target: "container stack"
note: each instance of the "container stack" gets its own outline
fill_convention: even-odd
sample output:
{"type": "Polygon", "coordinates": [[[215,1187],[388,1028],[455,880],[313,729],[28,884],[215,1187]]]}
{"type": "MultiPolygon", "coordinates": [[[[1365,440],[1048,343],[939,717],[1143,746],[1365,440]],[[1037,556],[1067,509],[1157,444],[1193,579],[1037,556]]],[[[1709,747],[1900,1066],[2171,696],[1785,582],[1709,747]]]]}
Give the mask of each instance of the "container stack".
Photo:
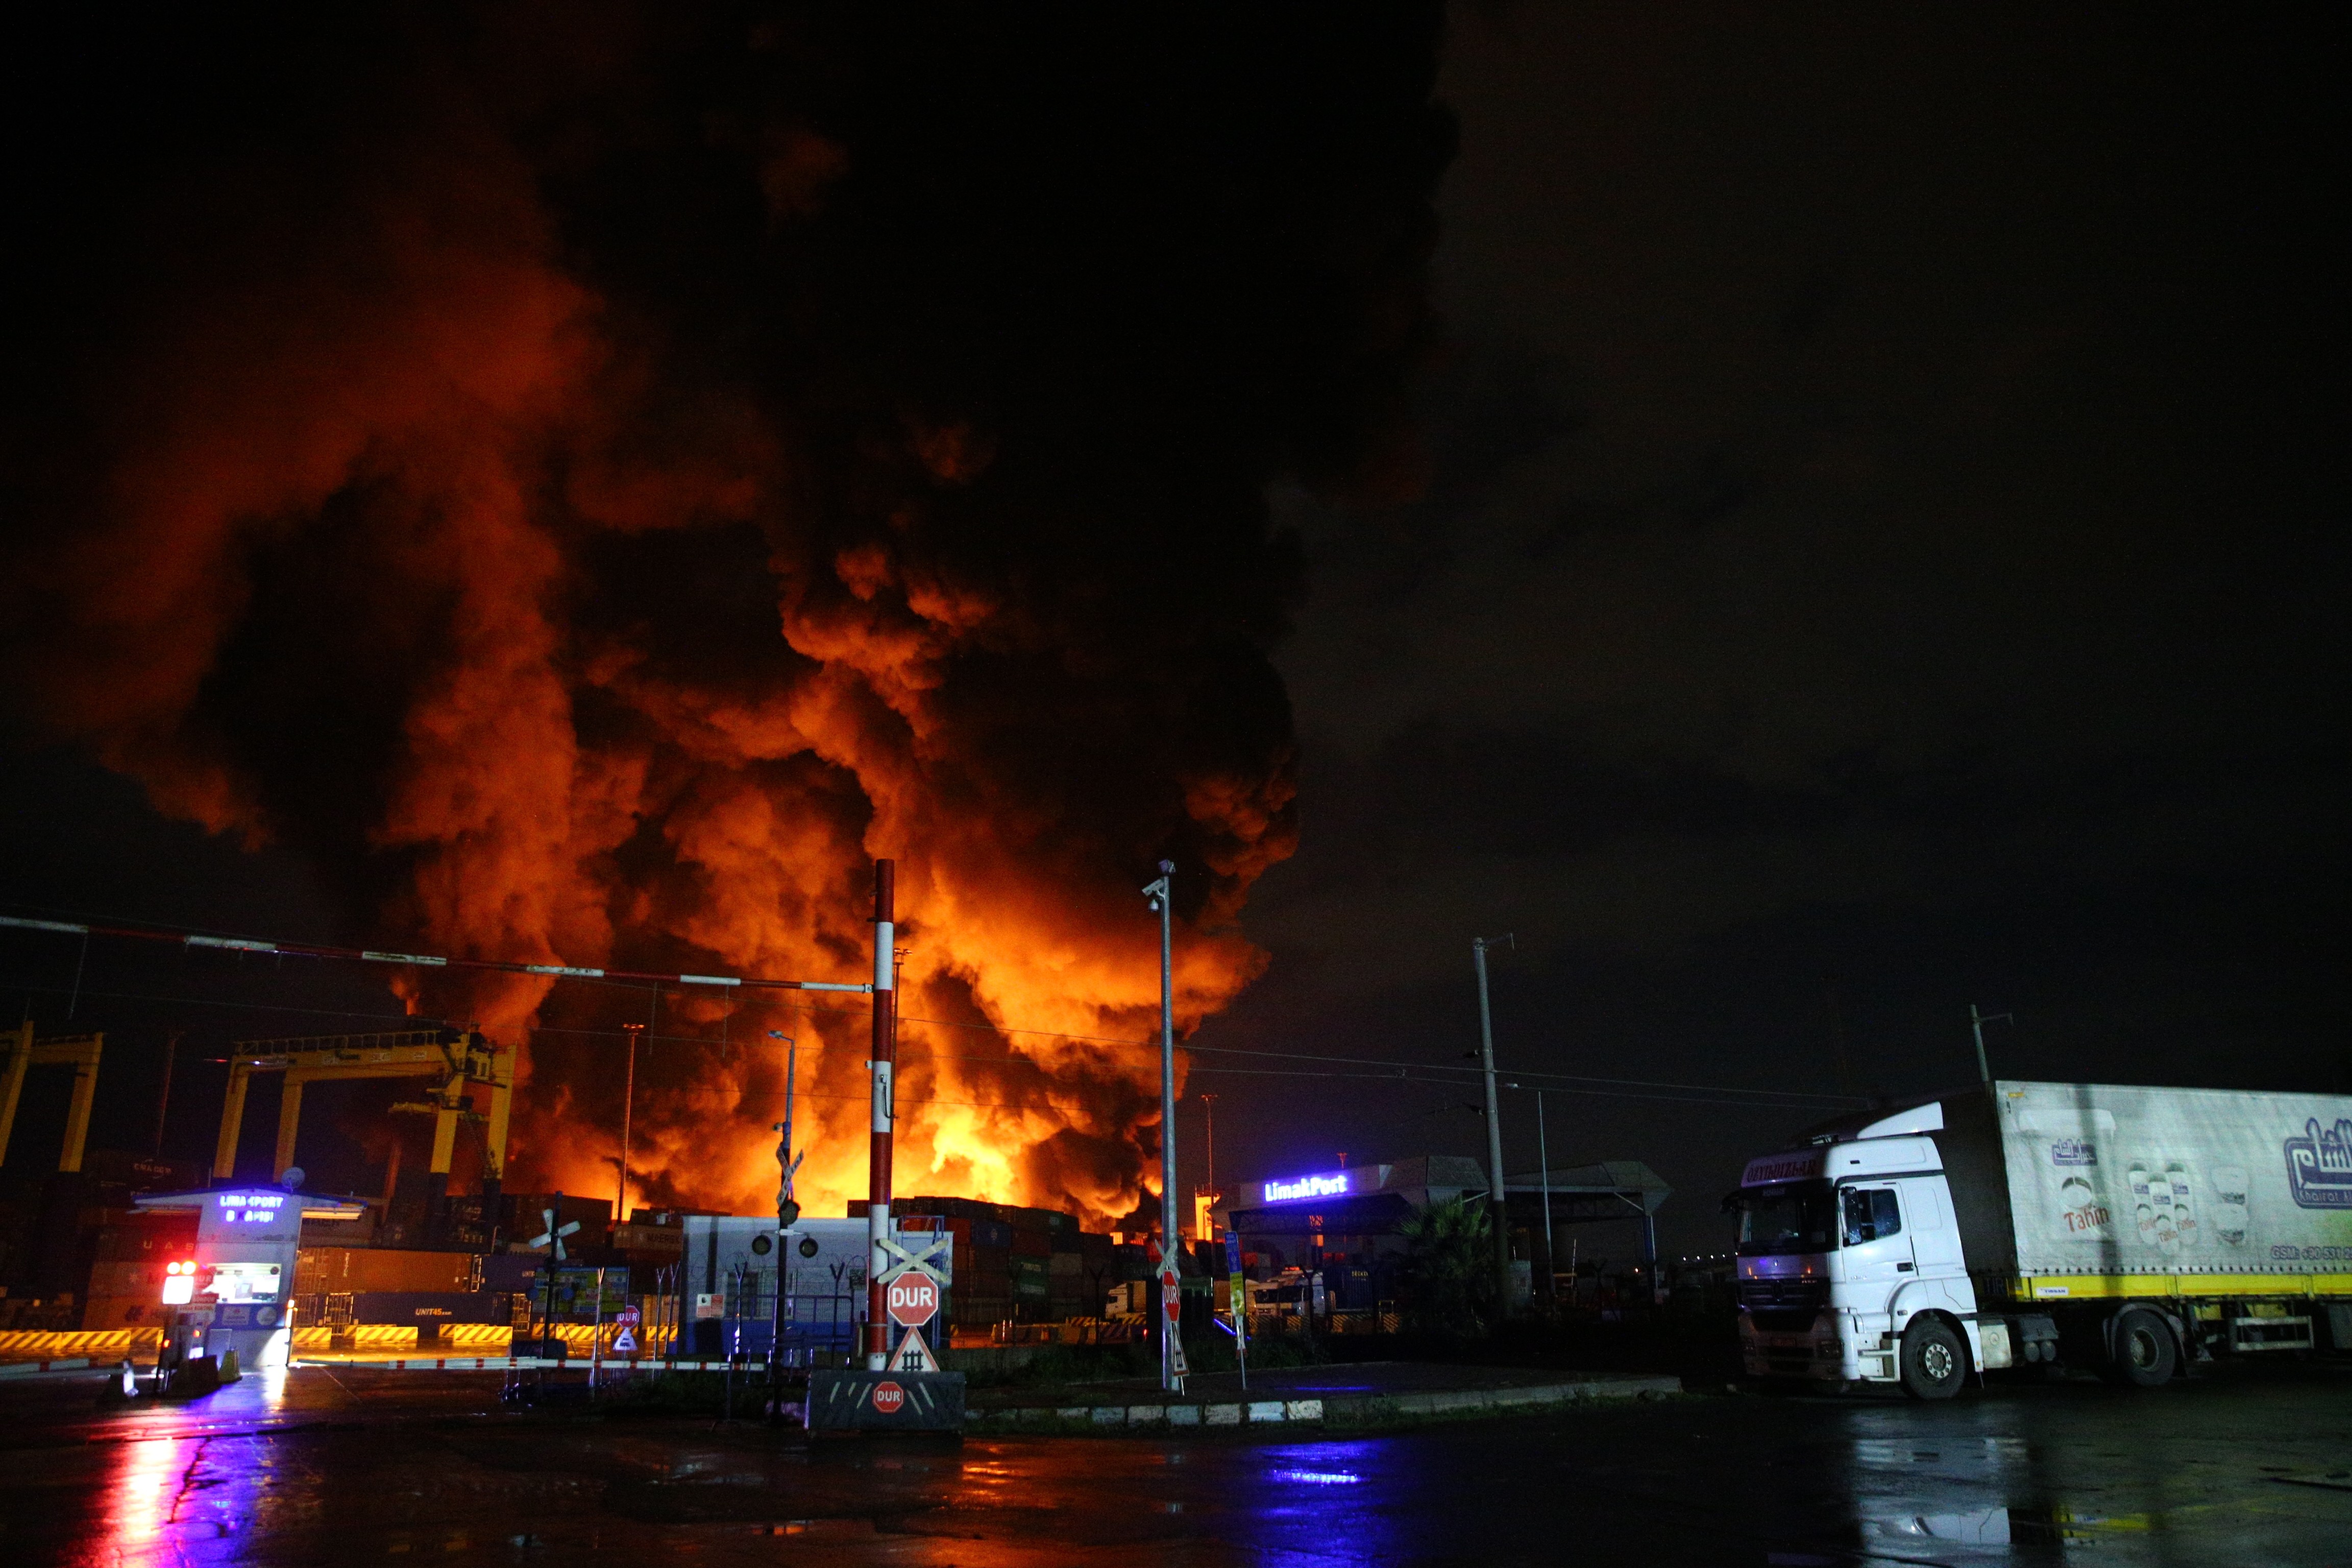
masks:
{"type": "Polygon", "coordinates": [[[1047,1211],[1023,1208],[1009,1210],[1012,1223],[1012,1256],[1010,1261],[1013,1292],[1013,1321],[1029,1322],[1047,1321],[1051,1315],[1051,1260],[1054,1249],[1054,1230],[1047,1221],[1047,1211]]]}
{"type": "MultiPolygon", "coordinates": [[[[894,1199],[894,1214],[902,1229],[952,1234],[953,1280],[948,1293],[950,1322],[961,1332],[981,1332],[1008,1322],[1034,1323],[1102,1316],[1109,1289],[1128,1270],[1129,1261],[1108,1235],[1083,1232],[1075,1215],[1059,1211],[1000,1205],[970,1198],[915,1196],[894,1199]]],[[[853,1204],[851,1217],[862,1217],[862,1208],[853,1204]]]]}
{"type": "Polygon", "coordinates": [[[194,1258],[196,1231],[195,1216],[192,1214],[123,1215],[95,1235],[88,1292],[80,1325],[87,1331],[154,1326],[163,1320],[164,1310],[160,1305],[166,1267],[172,1262],[194,1258]]]}
{"type": "Polygon", "coordinates": [[[1058,1319],[1099,1317],[1104,1314],[1109,1287],[1116,1282],[1112,1247],[1108,1236],[1073,1230],[1055,1237],[1055,1249],[1050,1258],[1049,1296],[1052,1315],[1058,1319]]]}
{"type": "Polygon", "coordinates": [[[950,1325],[982,1331],[1013,1316],[1010,1263],[1013,1236],[1001,1205],[961,1197],[913,1197],[894,1200],[894,1215],[904,1231],[950,1233],[954,1238],[951,1253],[952,1281],[948,1292],[947,1317],[950,1325]]]}

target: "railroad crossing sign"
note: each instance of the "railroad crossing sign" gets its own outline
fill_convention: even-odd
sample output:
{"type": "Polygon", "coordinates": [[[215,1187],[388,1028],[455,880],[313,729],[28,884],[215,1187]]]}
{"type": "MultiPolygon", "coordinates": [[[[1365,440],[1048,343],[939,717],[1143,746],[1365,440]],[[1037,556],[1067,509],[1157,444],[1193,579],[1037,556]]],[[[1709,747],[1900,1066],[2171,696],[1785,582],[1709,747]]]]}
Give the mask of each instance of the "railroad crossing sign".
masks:
{"type": "Polygon", "coordinates": [[[557,1226],[558,1212],[552,1208],[544,1208],[541,1213],[545,1228],[541,1234],[530,1239],[526,1245],[533,1248],[551,1247],[553,1260],[559,1263],[567,1260],[568,1255],[563,1244],[563,1238],[580,1231],[582,1223],[575,1221],[557,1226]]]}
{"type": "Polygon", "coordinates": [[[1171,1324],[1179,1319],[1181,1311],[1181,1276],[1178,1260],[1180,1255],[1172,1250],[1163,1251],[1155,1242],[1152,1251],[1158,1262],[1158,1272],[1161,1288],[1162,1311],[1171,1324]]]}
{"type": "Polygon", "coordinates": [[[616,1353],[634,1353],[638,1348],[635,1331],[641,1321],[639,1310],[634,1306],[625,1306],[617,1315],[619,1330],[612,1347],[616,1353]]]}
{"type": "Polygon", "coordinates": [[[910,1270],[887,1280],[886,1287],[886,1306],[890,1319],[911,1331],[930,1321],[940,1312],[940,1290],[937,1279],[927,1273],[915,1273],[910,1270]]]}
{"type": "Polygon", "coordinates": [[[886,1364],[887,1372],[927,1372],[939,1370],[922,1336],[919,1328],[909,1327],[896,1351],[886,1364]]]}
{"type": "MultiPolygon", "coordinates": [[[[781,1170],[780,1187],[777,1196],[777,1209],[780,1230],[790,1228],[799,1219],[802,1208],[793,1195],[793,1179],[807,1151],[786,1157],[786,1146],[780,1141],[777,1156],[781,1170]]],[[[782,1132],[788,1127],[788,1123],[776,1123],[774,1128],[782,1132]]]]}
{"type": "Polygon", "coordinates": [[[1164,1249],[1155,1242],[1151,1250],[1158,1262],[1163,1318],[1162,1331],[1171,1375],[1180,1380],[1190,1373],[1179,1330],[1181,1308],[1181,1294],[1180,1252],[1173,1247],[1164,1249]]]}
{"type": "Polygon", "coordinates": [[[953,1233],[940,1233],[927,1242],[913,1247],[884,1237],[878,1244],[886,1256],[898,1260],[887,1266],[878,1276],[878,1281],[887,1285],[911,1271],[925,1276],[940,1286],[951,1284],[953,1233]]]}

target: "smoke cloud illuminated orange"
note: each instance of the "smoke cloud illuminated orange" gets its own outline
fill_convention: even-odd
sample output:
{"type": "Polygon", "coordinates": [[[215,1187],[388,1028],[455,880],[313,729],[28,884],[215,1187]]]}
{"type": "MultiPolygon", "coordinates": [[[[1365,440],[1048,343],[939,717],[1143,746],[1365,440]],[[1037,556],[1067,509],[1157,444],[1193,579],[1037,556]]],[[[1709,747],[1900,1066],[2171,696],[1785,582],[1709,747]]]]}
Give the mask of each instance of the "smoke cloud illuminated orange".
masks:
{"type": "MultiPolygon", "coordinates": [[[[1287,705],[1265,656],[1298,585],[1295,550],[1270,530],[1263,489],[1286,473],[1335,485],[1391,468],[1400,389],[1427,335],[1420,286],[1445,124],[1428,102],[1433,15],[1349,22],[1344,9],[1230,37],[1094,37],[1085,73],[1039,23],[964,18],[917,37],[857,16],[713,6],[664,20],[517,5],[460,36],[398,17],[302,23],[298,44],[261,63],[221,58],[212,98],[143,106],[184,139],[161,176],[117,169],[121,195],[66,297],[74,395],[16,426],[34,502],[9,559],[42,610],[43,637],[15,655],[40,719],[143,781],[161,810],[310,854],[348,896],[355,931],[470,954],[844,980],[866,975],[867,864],[897,858],[903,944],[900,1188],[1043,1204],[1115,1220],[1141,1200],[1157,1115],[1156,1054],[1137,1048],[1157,1018],[1156,931],[1136,890],[1162,853],[1180,862],[1179,1016],[1186,1028],[1234,998],[1264,962],[1235,925],[1250,886],[1297,834],[1287,705]],[[273,104],[265,137],[219,103],[273,104]]],[[[734,997],[417,977],[417,1009],[478,1020],[525,1053],[510,1181],[609,1193],[624,1017],[709,1043],[650,1047],[635,1107],[637,1200],[757,1211],[772,1195],[783,1031],[803,1044],[803,1202],[822,1213],[864,1194],[864,1013],[734,997]]]]}

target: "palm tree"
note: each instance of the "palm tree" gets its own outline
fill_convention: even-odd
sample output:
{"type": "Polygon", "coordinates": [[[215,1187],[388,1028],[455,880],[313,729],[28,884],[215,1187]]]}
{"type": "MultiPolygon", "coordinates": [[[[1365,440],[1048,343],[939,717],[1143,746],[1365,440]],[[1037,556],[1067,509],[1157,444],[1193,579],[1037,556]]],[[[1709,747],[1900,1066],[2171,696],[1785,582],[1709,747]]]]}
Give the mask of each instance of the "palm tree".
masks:
{"type": "Polygon", "coordinates": [[[1492,1303],[1493,1247],[1490,1215],[1483,1201],[1475,1207],[1457,1198],[1415,1210],[1399,1228],[1407,1247],[1408,1323],[1413,1331],[1458,1342],[1484,1334],[1492,1303]]]}

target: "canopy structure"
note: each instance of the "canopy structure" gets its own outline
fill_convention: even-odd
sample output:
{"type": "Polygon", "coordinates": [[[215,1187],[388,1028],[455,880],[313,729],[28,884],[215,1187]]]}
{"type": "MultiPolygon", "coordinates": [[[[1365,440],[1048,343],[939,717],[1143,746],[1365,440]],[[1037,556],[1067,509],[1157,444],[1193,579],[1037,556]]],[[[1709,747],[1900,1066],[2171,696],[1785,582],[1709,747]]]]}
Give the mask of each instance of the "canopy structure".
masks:
{"type": "MultiPolygon", "coordinates": [[[[1425,1155],[1395,1162],[1253,1182],[1239,1189],[1225,1215],[1230,1227],[1247,1236],[1376,1236],[1391,1232],[1414,1210],[1460,1198],[1485,1198],[1492,1184],[1478,1162],[1465,1156],[1425,1155]]],[[[1612,1161],[1507,1176],[1506,1198],[1514,1224],[1541,1226],[1547,1189],[1554,1225],[1648,1218],[1671,1196],[1673,1188],[1640,1161],[1612,1161]]]]}
{"type": "MultiPolygon", "coordinates": [[[[240,1187],[218,1187],[181,1192],[136,1194],[133,1205],[140,1209],[157,1211],[201,1211],[221,1193],[247,1190],[240,1187]]],[[[301,1218],[305,1221],[349,1221],[362,1218],[369,1209],[366,1203],[321,1195],[293,1194],[301,1205],[301,1218]]],[[[273,1192],[284,1190],[257,1184],[250,1190],[273,1192]]]]}
{"type": "Polygon", "coordinates": [[[1549,1192],[1554,1224],[1651,1216],[1672,1195],[1673,1188],[1647,1165],[1640,1161],[1611,1161],[1584,1165],[1507,1176],[1507,1194],[1515,1215],[1523,1207],[1530,1208],[1539,1218],[1545,1194],[1549,1192]]]}

